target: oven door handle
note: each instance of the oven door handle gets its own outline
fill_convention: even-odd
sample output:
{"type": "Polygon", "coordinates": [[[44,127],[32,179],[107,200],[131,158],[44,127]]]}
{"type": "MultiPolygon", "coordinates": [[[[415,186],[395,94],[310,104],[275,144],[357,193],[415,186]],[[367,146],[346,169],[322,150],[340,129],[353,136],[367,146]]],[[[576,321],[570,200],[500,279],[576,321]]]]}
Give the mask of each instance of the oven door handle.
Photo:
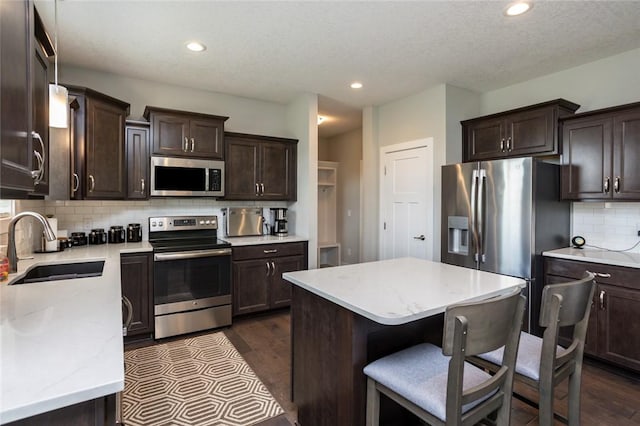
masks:
{"type": "Polygon", "coordinates": [[[230,248],[225,248],[221,249],[203,250],[182,252],[172,253],[160,253],[154,254],[154,261],[168,261],[208,257],[227,256],[231,255],[232,251],[230,248]]]}

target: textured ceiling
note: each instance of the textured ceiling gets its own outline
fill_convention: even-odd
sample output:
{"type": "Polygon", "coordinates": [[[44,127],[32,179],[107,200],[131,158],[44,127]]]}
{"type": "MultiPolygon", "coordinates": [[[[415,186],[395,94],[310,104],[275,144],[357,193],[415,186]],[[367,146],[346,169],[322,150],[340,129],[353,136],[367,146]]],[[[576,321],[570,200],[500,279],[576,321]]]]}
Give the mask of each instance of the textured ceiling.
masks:
{"type": "MultiPolygon", "coordinates": [[[[365,106],[382,104],[445,82],[481,93],[640,47],[640,1],[536,1],[530,13],[510,19],[502,14],[507,1],[321,2],[163,1],[130,1],[62,0],[58,2],[60,62],[145,79],[265,100],[286,103],[305,91],[321,95],[320,110],[326,114],[347,116],[365,106]],[[203,54],[195,54],[184,49],[185,41],[198,39],[208,47],[203,54]],[[357,92],[348,87],[354,79],[363,82],[364,88],[357,92]]],[[[49,31],[53,31],[53,1],[36,0],[36,5],[49,31]]],[[[344,118],[333,125],[350,121],[344,118]]]]}

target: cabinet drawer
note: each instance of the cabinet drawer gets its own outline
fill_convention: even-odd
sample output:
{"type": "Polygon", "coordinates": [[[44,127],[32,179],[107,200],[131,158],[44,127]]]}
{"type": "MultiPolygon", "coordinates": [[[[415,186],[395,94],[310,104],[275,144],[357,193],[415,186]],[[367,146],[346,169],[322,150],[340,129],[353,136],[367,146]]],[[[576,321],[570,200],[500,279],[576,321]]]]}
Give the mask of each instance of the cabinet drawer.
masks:
{"type": "Polygon", "coordinates": [[[305,254],[305,242],[297,242],[293,243],[286,243],[268,244],[233,248],[232,258],[234,261],[241,260],[269,258],[285,256],[301,255],[305,254]]]}
{"type": "Polygon", "coordinates": [[[558,259],[545,258],[545,273],[548,275],[555,275],[569,278],[570,279],[580,279],[586,270],[600,275],[596,277],[596,282],[602,284],[613,284],[618,286],[631,288],[640,289],[640,269],[608,265],[586,262],[558,259]]]}

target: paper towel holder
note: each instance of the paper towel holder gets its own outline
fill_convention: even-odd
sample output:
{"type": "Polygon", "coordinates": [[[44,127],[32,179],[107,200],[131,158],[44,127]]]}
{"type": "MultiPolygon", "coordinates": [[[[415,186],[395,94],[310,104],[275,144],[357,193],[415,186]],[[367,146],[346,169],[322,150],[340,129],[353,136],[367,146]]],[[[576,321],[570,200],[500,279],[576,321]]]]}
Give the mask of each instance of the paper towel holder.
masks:
{"type": "MultiPolygon", "coordinates": [[[[39,250],[35,250],[36,253],[49,253],[61,251],[65,248],[61,247],[57,238],[53,241],[49,241],[47,240],[44,232],[42,233],[40,246],[39,250]]],[[[57,235],[57,219],[53,215],[49,214],[50,215],[46,215],[47,220],[54,233],[57,235]]]]}

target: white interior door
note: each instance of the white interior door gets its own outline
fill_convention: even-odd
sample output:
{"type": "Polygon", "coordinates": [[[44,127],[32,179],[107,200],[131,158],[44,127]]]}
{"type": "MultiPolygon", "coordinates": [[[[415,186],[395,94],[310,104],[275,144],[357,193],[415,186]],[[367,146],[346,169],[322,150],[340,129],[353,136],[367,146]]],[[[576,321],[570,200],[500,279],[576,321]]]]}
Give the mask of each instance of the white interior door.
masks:
{"type": "Polygon", "coordinates": [[[433,261],[433,246],[434,242],[433,221],[433,139],[429,138],[381,148],[381,183],[380,187],[381,223],[380,259],[388,259],[402,257],[416,257],[433,261]]]}

